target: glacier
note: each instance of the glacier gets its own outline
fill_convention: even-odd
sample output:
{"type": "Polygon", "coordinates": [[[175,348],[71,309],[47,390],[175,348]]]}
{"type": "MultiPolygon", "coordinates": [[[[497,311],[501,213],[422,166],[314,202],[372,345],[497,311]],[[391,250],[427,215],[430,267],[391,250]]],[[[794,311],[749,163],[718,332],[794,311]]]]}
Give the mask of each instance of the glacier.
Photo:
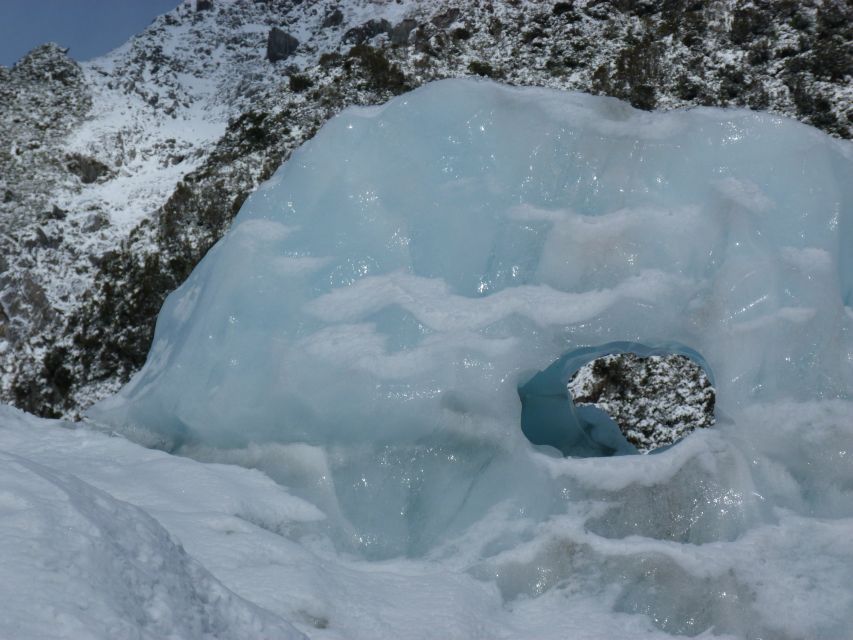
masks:
{"type": "MultiPolygon", "coordinates": [[[[614,99],[468,80],[435,82],[377,108],[349,109],[329,122],[245,202],[231,229],[164,304],[147,364],[119,394],[89,410],[89,421],[144,444],[201,460],[260,469],[323,516],[277,533],[368,576],[380,571],[448,576],[426,590],[465,590],[458,603],[428,595],[424,603],[452,621],[464,605],[483,620],[479,637],[502,637],[497,629],[525,629],[525,637],[559,637],[570,629],[580,637],[698,635],[842,638],[853,615],[853,401],[853,147],[791,120],[744,110],[699,109],[661,113],[639,112],[614,99]],[[701,357],[716,377],[718,424],[657,455],[580,458],[530,443],[522,431],[519,387],[567,353],[614,342],[682,346],[701,357]],[[496,629],[497,609],[512,618],[496,629]]],[[[402,619],[382,631],[326,600],[327,619],[350,637],[478,637],[466,623],[405,633],[402,619]]],[[[395,598],[390,577],[381,598],[395,598]]]]}

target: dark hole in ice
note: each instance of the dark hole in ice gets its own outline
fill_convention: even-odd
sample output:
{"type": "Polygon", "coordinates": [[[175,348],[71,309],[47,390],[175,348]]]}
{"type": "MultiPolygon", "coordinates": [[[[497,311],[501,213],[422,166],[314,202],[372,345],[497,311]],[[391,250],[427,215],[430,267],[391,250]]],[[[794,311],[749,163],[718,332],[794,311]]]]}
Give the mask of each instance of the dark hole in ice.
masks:
{"type": "Polygon", "coordinates": [[[615,342],[593,347],[580,348],[566,354],[517,389],[522,403],[521,425],[524,434],[533,444],[554,447],[566,456],[589,457],[658,452],[671,446],[695,429],[710,427],[714,421],[715,393],[712,374],[704,358],[697,352],[681,345],[673,344],[652,347],[634,342],[615,342]]]}

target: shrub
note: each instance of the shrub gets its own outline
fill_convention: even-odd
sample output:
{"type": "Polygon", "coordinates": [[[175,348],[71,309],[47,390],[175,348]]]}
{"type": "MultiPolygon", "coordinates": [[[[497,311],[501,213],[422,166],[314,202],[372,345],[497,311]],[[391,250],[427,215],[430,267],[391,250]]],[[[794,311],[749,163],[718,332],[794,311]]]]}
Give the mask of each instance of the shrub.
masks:
{"type": "Polygon", "coordinates": [[[296,93],[299,93],[313,86],[313,81],[306,75],[295,74],[290,76],[289,81],[289,86],[290,90],[296,93]]]}
{"type": "Polygon", "coordinates": [[[472,61],[468,66],[468,71],[473,74],[476,75],[494,78],[496,75],[494,68],[488,63],[480,61],[472,61]]]}
{"type": "Polygon", "coordinates": [[[573,2],[558,2],[553,6],[552,13],[555,16],[559,16],[571,12],[573,8],[573,2]]]}
{"type": "Polygon", "coordinates": [[[411,88],[408,83],[404,74],[397,65],[390,62],[382,51],[368,45],[361,44],[351,48],[348,54],[349,59],[359,61],[367,76],[368,81],[373,88],[379,90],[386,90],[396,94],[403,93],[411,88]]]}

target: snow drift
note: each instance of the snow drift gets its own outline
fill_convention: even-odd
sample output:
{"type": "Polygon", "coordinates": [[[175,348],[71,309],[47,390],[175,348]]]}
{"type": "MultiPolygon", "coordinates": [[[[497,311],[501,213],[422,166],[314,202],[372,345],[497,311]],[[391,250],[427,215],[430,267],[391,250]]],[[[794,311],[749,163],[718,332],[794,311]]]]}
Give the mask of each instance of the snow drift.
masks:
{"type": "Polygon", "coordinates": [[[45,429],[44,423],[0,406],[1,445],[0,454],[0,599],[3,611],[0,636],[7,638],[170,638],[229,639],[252,638],[297,640],[305,637],[285,621],[234,594],[189,555],[150,514],[95,487],[72,474],[5,450],[9,446],[25,451],[20,440],[28,440],[33,450],[25,453],[44,459],[56,455],[77,473],[83,468],[103,465],[82,464],[74,454],[75,438],[68,429],[56,429],[60,444],[51,448],[37,432],[45,429]]]}
{"type": "MultiPolygon", "coordinates": [[[[466,80],[432,84],[378,108],[347,111],[329,123],[245,203],[231,230],[164,305],[146,367],[114,398],[95,407],[90,416],[149,444],[203,458],[259,467],[325,513],[324,533],[336,546],[366,559],[427,558],[496,585],[504,602],[538,595],[525,610],[573,605],[596,592],[601,611],[645,614],[666,632],[698,633],[709,628],[745,636],[763,633],[835,637],[844,619],[778,603],[795,599],[802,585],[782,581],[789,544],[807,554],[797,571],[815,572],[832,552],[818,545],[852,527],[851,470],[840,462],[850,449],[853,376],[852,148],[793,121],[753,112],[706,109],[661,114],[639,112],[611,99],[466,80]],[[572,460],[535,450],[522,434],[517,386],[573,348],[622,340],[647,344],[677,342],[703,355],[714,372],[722,424],[650,459],[572,460]],[[815,467],[802,464],[808,454],[824,461],[815,467]]],[[[819,592],[839,611],[853,611],[849,586],[819,592]]],[[[853,572],[830,562],[829,584],[849,585],[853,572]]]]}

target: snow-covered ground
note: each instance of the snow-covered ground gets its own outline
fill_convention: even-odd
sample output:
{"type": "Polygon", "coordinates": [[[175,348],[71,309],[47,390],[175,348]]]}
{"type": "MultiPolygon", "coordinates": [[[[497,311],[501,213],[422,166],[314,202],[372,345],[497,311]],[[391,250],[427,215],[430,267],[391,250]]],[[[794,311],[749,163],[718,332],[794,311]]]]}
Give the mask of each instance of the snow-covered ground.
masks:
{"type": "MultiPolygon", "coordinates": [[[[171,477],[177,484],[169,490],[163,482],[175,468],[163,457],[101,434],[87,434],[68,425],[41,423],[4,406],[0,412],[2,427],[0,486],[0,594],[1,601],[0,634],[5,638],[298,638],[302,636],[281,619],[235,595],[183,549],[177,536],[165,529],[151,514],[171,513],[176,523],[183,508],[177,494],[188,498],[186,488],[193,485],[192,496],[201,501],[209,484],[189,471],[171,477]],[[159,490],[150,486],[159,477],[159,490]]],[[[196,517],[203,518],[204,502],[197,502],[196,517]]],[[[208,519],[220,508],[209,506],[208,519]]],[[[219,481],[227,482],[227,472],[219,481]]]]}
{"type": "MultiPolygon", "coordinates": [[[[672,638],[663,629],[709,638],[844,638],[853,612],[850,560],[853,556],[853,474],[849,458],[853,451],[853,403],[830,402],[755,408],[750,415],[752,429],[743,433],[696,432],[665,455],[611,459],[562,460],[539,457],[570,501],[584,492],[599,499],[579,502],[573,511],[537,525],[498,509],[474,529],[427,558],[371,562],[336,550],[323,532],[323,513],[256,470],[176,457],[85,426],[40,419],[0,406],[0,637],[20,640],[54,638],[295,638],[287,620],[312,639],[555,639],[672,638]],[[682,534],[698,523],[716,524],[716,540],[683,540],[682,534]],[[508,550],[495,543],[495,529],[528,539],[508,550]],[[738,535],[757,510],[769,518],[738,535]],[[756,440],[772,437],[771,451],[757,451],[756,440]],[[684,486],[694,481],[697,492],[684,495],[684,486]]],[[[232,454],[231,461],[276,467],[289,457],[281,447],[253,448],[232,454]]]]}

